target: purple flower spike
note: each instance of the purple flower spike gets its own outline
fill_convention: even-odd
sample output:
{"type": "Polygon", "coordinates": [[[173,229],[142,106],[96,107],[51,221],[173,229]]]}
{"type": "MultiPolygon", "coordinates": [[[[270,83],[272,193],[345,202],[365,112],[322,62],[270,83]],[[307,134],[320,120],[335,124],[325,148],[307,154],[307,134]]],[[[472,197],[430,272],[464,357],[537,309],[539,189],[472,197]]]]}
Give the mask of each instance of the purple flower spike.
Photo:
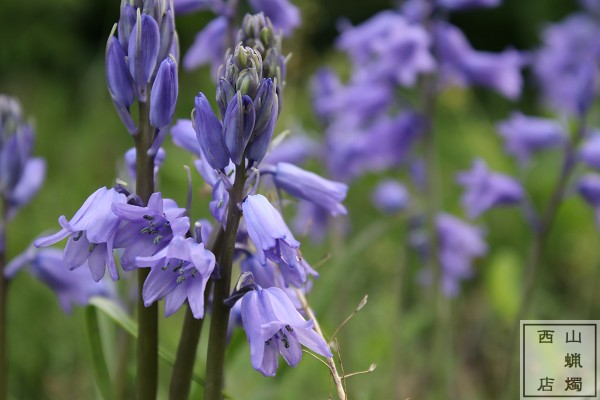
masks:
{"type": "Polygon", "coordinates": [[[63,227],[60,231],[52,235],[37,239],[34,243],[36,247],[45,247],[56,243],[67,237],[70,237],[64,250],[64,262],[71,271],[87,263],[95,281],[99,281],[104,275],[107,266],[113,280],[120,279],[113,256],[115,237],[120,222],[118,217],[112,212],[112,207],[126,204],[126,195],[113,190],[102,187],[92,194],[69,222],[63,215],[59,219],[59,224],[63,227]]]}
{"type": "Polygon", "coordinates": [[[128,204],[115,204],[112,208],[113,212],[125,223],[119,228],[114,241],[116,247],[125,249],[121,257],[121,264],[124,270],[133,270],[136,266],[135,257],[151,256],[166,247],[173,237],[185,235],[189,228],[189,219],[184,216],[185,209],[177,207],[174,201],[169,199],[163,199],[161,193],[153,193],[149,199],[147,208],[128,204]]]}
{"type": "Polygon", "coordinates": [[[222,170],[229,164],[229,154],[222,134],[223,129],[221,123],[213,112],[207,99],[203,93],[199,93],[195,98],[195,106],[193,114],[193,126],[196,133],[199,144],[206,160],[213,169],[222,170]]]}
{"type": "Polygon", "coordinates": [[[332,353],[324,339],[313,330],[314,323],[310,320],[306,321],[295,308],[291,301],[280,288],[272,287],[272,288],[253,290],[244,295],[241,300],[241,313],[243,325],[249,342],[252,366],[266,376],[274,376],[277,370],[279,353],[289,365],[294,367],[300,362],[302,355],[302,345],[325,357],[332,357],[332,353]]]}
{"type": "Polygon", "coordinates": [[[129,69],[131,75],[137,92],[137,97],[140,102],[146,102],[146,87],[150,80],[156,67],[160,43],[160,36],[158,24],[150,15],[138,13],[137,21],[132,30],[128,45],[129,69]]]}
{"type": "Polygon", "coordinates": [[[481,158],[474,161],[472,169],[470,171],[459,173],[457,176],[458,183],[464,187],[466,191],[462,198],[462,203],[470,218],[475,218],[491,208],[503,205],[513,205],[522,201],[524,194],[522,187],[514,178],[502,174],[491,172],[485,163],[481,158]]]}
{"type": "Polygon", "coordinates": [[[348,210],[340,203],[345,199],[348,188],[346,184],[325,179],[318,175],[288,163],[277,164],[274,176],[276,185],[293,196],[316,204],[328,210],[333,215],[346,214],[348,210]]]}
{"type": "Polygon", "coordinates": [[[151,91],[150,114],[150,124],[156,128],[160,129],[170,125],[174,114],[178,93],[178,87],[177,64],[173,58],[169,57],[161,62],[158,72],[151,91]]]}
{"type": "Polygon", "coordinates": [[[394,214],[405,209],[408,205],[409,201],[409,194],[405,186],[394,180],[385,180],[378,185],[372,195],[372,201],[376,208],[380,210],[383,213],[390,214],[394,214]]]}
{"type": "Polygon", "coordinates": [[[30,273],[49,287],[55,293],[64,312],[71,313],[74,305],[84,306],[89,303],[89,299],[95,296],[114,297],[114,289],[110,282],[95,282],[85,270],[81,269],[75,270],[69,273],[65,273],[66,267],[61,250],[52,248],[39,250],[31,246],[23,253],[15,258],[6,266],[5,275],[11,279],[18,271],[27,266],[30,273]]]}
{"type": "Polygon", "coordinates": [[[196,34],[194,42],[186,53],[183,59],[183,67],[188,71],[209,63],[212,64],[213,76],[216,76],[218,66],[222,63],[226,48],[225,44],[227,25],[227,17],[223,16],[216,18],[207,24],[203,30],[196,34]]]}
{"type": "Polygon", "coordinates": [[[116,103],[128,109],[133,103],[135,99],[133,85],[126,61],[126,53],[118,39],[113,36],[109,39],[107,46],[106,63],[106,73],[107,85],[112,99],[116,103]]]}
{"type": "Polygon", "coordinates": [[[436,223],[439,239],[439,258],[442,269],[442,286],[444,293],[448,296],[455,296],[459,290],[459,281],[463,279],[470,278],[472,275],[471,265],[474,258],[483,256],[487,251],[487,246],[482,237],[482,232],[477,228],[449,214],[441,214],[436,218],[436,223]]]}
{"type": "Polygon", "coordinates": [[[495,7],[501,4],[501,0],[437,0],[437,3],[441,6],[449,10],[461,10],[477,8],[484,8],[495,7]]]}
{"type": "Polygon", "coordinates": [[[287,0],[248,0],[249,4],[257,13],[261,12],[272,21],[274,27],[280,30],[284,36],[290,35],[300,24],[301,20],[300,13],[297,7],[292,4],[287,0]]]}
{"type": "Polygon", "coordinates": [[[497,129],[505,141],[506,151],[510,154],[515,156],[519,162],[523,165],[527,163],[532,153],[549,148],[557,147],[564,143],[566,138],[561,126],[555,120],[536,117],[531,117],[515,112],[509,119],[498,124],[497,129]]]}
{"type": "Polygon", "coordinates": [[[209,278],[215,266],[215,256],[209,251],[205,249],[203,244],[195,243],[192,238],[174,237],[167,246],[153,256],[136,258],[137,267],[150,267],[151,271],[144,283],[142,294],[146,308],[161,298],[166,298],[165,309],[165,316],[168,317],[177,311],[186,299],[195,318],[200,320],[204,315],[204,292],[209,278]]]}
{"type": "Polygon", "coordinates": [[[242,209],[248,233],[257,250],[257,254],[261,263],[265,266],[267,258],[276,262],[283,262],[293,268],[299,260],[298,250],[300,243],[295,239],[279,213],[264,196],[258,194],[248,196],[242,204],[242,209]]]}

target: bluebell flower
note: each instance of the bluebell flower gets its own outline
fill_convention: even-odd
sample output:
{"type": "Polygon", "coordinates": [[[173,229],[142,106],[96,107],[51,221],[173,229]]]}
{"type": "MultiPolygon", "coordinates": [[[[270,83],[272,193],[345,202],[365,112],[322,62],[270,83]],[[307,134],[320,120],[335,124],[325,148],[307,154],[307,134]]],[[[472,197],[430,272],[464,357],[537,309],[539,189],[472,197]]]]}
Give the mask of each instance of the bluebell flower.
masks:
{"type": "Polygon", "coordinates": [[[204,315],[204,292],[209,278],[215,267],[215,256],[209,251],[205,249],[203,243],[195,243],[193,239],[176,236],[171,240],[167,246],[152,256],[136,257],[136,265],[141,268],[150,266],[151,270],[143,286],[142,295],[146,308],[161,298],[166,298],[165,309],[165,316],[169,316],[176,312],[187,299],[194,318],[201,319],[204,315]]]}
{"type": "Polygon", "coordinates": [[[348,52],[356,68],[355,79],[362,81],[373,81],[373,79],[380,79],[390,81],[403,86],[413,86],[419,74],[432,72],[435,67],[435,62],[430,50],[431,38],[425,29],[418,25],[412,25],[400,14],[390,11],[383,11],[372,17],[367,21],[355,27],[348,28],[341,33],[337,43],[338,48],[348,52]]]}
{"type": "Polygon", "coordinates": [[[590,167],[597,169],[600,169],[600,132],[595,132],[589,137],[588,137],[581,147],[579,153],[579,158],[586,164],[590,167]]]}
{"type": "Polygon", "coordinates": [[[182,15],[198,11],[209,9],[214,10],[218,10],[223,4],[223,0],[173,0],[173,4],[175,11],[177,15],[182,15]]]}
{"type": "Polygon", "coordinates": [[[279,353],[289,365],[295,367],[300,361],[302,357],[302,344],[316,353],[325,357],[332,357],[332,353],[324,339],[313,330],[313,321],[306,321],[296,309],[290,300],[281,289],[273,287],[264,289],[252,290],[243,296],[241,300],[241,314],[244,328],[250,345],[251,363],[254,368],[266,376],[274,376],[277,370],[279,353]]]}
{"type": "Polygon", "coordinates": [[[559,23],[548,26],[543,33],[543,47],[537,52],[534,62],[534,71],[547,103],[557,110],[573,115],[580,115],[586,112],[598,91],[596,87],[597,77],[597,66],[600,59],[600,45],[597,39],[600,34],[600,22],[590,16],[582,14],[573,14],[559,23]]]}
{"type": "Polygon", "coordinates": [[[403,210],[408,206],[410,199],[409,193],[404,185],[395,180],[387,179],[378,184],[371,197],[371,201],[379,211],[388,214],[393,214],[403,210]]]}
{"type": "Polygon", "coordinates": [[[293,236],[282,217],[279,213],[264,196],[259,194],[255,195],[249,195],[242,204],[242,209],[249,237],[257,248],[257,254],[261,263],[266,264],[267,258],[275,262],[283,262],[293,268],[300,260],[298,249],[300,244],[293,236]]]}
{"type": "Polygon", "coordinates": [[[261,12],[270,19],[276,29],[281,30],[283,36],[288,36],[300,25],[301,19],[299,9],[287,0],[248,0],[248,2],[255,12],[261,12]]]}
{"type": "Polygon", "coordinates": [[[321,243],[325,240],[331,220],[331,213],[326,209],[314,203],[301,200],[298,202],[296,215],[293,221],[293,228],[295,232],[302,236],[307,236],[314,243],[321,243]]]}
{"type": "Polygon", "coordinates": [[[480,159],[476,159],[471,170],[459,173],[457,176],[457,182],[465,188],[465,192],[462,198],[462,204],[470,218],[475,218],[491,208],[504,205],[513,205],[521,202],[524,197],[523,189],[517,180],[509,176],[493,172],[489,170],[484,160],[480,159]]]}
{"type": "Polygon", "coordinates": [[[458,293],[460,280],[466,279],[472,277],[472,271],[471,267],[473,260],[486,254],[487,250],[487,246],[483,238],[483,234],[481,230],[449,214],[440,214],[436,219],[436,223],[439,245],[439,261],[442,268],[442,289],[447,296],[453,296],[458,293]]]}
{"type": "Polygon", "coordinates": [[[280,162],[285,162],[298,165],[304,163],[308,158],[320,156],[322,151],[319,143],[306,135],[302,134],[297,134],[295,135],[291,135],[283,141],[277,143],[273,142],[268,152],[262,162],[262,164],[268,165],[266,164],[274,165],[280,162]]]}
{"type": "Polygon", "coordinates": [[[274,170],[274,180],[277,187],[300,199],[315,203],[328,210],[333,215],[346,214],[348,210],[340,203],[345,199],[348,188],[346,184],[339,182],[328,180],[312,172],[307,171],[292,164],[283,162],[277,164],[274,170]]]}
{"type": "Polygon", "coordinates": [[[171,134],[174,144],[188,151],[198,158],[202,158],[202,151],[191,120],[189,119],[178,119],[171,129],[171,134]]]}
{"type": "Polygon", "coordinates": [[[477,85],[491,88],[509,99],[517,99],[521,93],[522,83],[521,68],[525,63],[524,57],[517,51],[510,49],[500,53],[483,52],[474,50],[460,29],[448,23],[438,22],[435,26],[436,49],[439,49],[440,73],[445,82],[463,85],[477,85]]]}
{"type": "Polygon", "coordinates": [[[31,126],[24,122],[20,106],[16,100],[0,94],[0,197],[4,200],[8,219],[12,218],[18,209],[26,205],[40,189],[45,178],[46,164],[44,159],[31,157],[34,143],[34,132],[31,126]]]}
{"type": "Polygon", "coordinates": [[[523,165],[527,163],[532,153],[546,149],[560,146],[565,143],[566,137],[563,129],[560,124],[553,120],[544,118],[526,116],[518,112],[513,112],[509,119],[501,122],[497,126],[497,130],[504,139],[506,151],[510,154],[516,157],[519,163],[523,165]]]}
{"type": "Polygon", "coordinates": [[[12,279],[18,271],[26,267],[31,274],[49,287],[55,293],[64,312],[70,313],[75,305],[84,306],[89,304],[89,299],[94,296],[111,297],[116,296],[112,282],[96,282],[91,278],[89,273],[82,269],[77,269],[67,274],[62,251],[54,248],[40,249],[30,246],[26,251],[16,257],[7,264],[4,273],[7,278],[12,279]]]}
{"type": "Polygon", "coordinates": [[[189,228],[189,220],[185,215],[185,209],[179,208],[173,200],[163,199],[161,194],[157,192],[152,194],[146,207],[123,203],[114,204],[111,209],[118,219],[123,222],[116,233],[114,240],[114,247],[124,249],[121,259],[121,264],[124,270],[131,270],[136,268],[136,257],[152,256],[167,246],[173,237],[184,236],[189,228]]]}
{"type": "Polygon", "coordinates": [[[187,70],[192,70],[206,64],[210,64],[212,67],[213,76],[216,76],[217,68],[222,62],[226,47],[226,35],[228,24],[226,16],[220,16],[210,22],[199,32],[196,35],[193,43],[186,53],[183,59],[183,67],[187,70]]]}
{"type": "Polygon", "coordinates": [[[449,10],[461,10],[478,8],[482,8],[495,7],[501,4],[501,0],[436,0],[440,6],[449,10]]]}
{"type": "Polygon", "coordinates": [[[107,267],[112,280],[118,280],[119,276],[114,259],[113,252],[115,245],[115,238],[120,221],[118,217],[112,211],[113,206],[125,205],[127,200],[125,195],[114,190],[103,187],[92,194],[70,220],[66,219],[64,215],[59,217],[58,222],[63,228],[55,234],[37,239],[34,243],[36,247],[45,247],[56,243],[68,237],[70,237],[64,250],[64,263],[71,271],[87,264],[95,281],[99,281],[104,275],[107,267]]]}

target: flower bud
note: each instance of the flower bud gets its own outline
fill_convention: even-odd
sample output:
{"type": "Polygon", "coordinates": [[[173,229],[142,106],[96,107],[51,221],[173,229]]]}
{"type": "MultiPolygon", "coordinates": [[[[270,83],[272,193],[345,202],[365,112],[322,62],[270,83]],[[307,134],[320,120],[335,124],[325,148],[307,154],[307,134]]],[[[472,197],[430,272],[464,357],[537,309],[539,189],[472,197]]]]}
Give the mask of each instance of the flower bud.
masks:
{"type": "Polygon", "coordinates": [[[235,165],[240,165],[243,159],[246,146],[254,129],[255,121],[255,112],[252,100],[249,96],[243,95],[238,91],[236,96],[229,104],[223,119],[223,127],[224,139],[231,158],[235,165]]]}
{"type": "Polygon", "coordinates": [[[121,6],[120,18],[118,24],[118,37],[123,49],[127,49],[131,33],[136,22],[136,10],[133,5],[125,3],[121,6]]]}
{"type": "Polygon", "coordinates": [[[134,95],[131,77],[127,65],[125,52],[121,45],[120,41],[113,36],[109,40],[107,45],[106,64],[106,73],[107,85],[113,101],[127,108],[133,104],[134,100],[134,95]]]}
{"type": "MultiPolygon", "coordinates": [[[[166,59],[171,52],[173,43],[175,39],[175,23],[173,13],[170,9],[167,9],[161,19],[159,31],[160,33],[160,42],[158,56],[158,60],[162,60],[166,59]]],[[[178,57],[174,54],[176,63],[178,61],[178,57]]]]}
{"type": "Polygon", "coordinates": [[[129,64],[129,70],[136,88],[138,100],[141,102],[146,102],[146,86],[150,81],[156,65],[160,42],[159,28],[157,23],[150,15],[140,13],[138,8],[137,20],[130,37],[128,48],[129,64]]]}
{"type": "Polygon", "coordinates": [[[223,170],[229,163],[229,156],[222,134],[223,129],[221,124],[213,112],[207,99],[203,93],[199,93],[195,98],[195,106],[192,117],[193,126],[204,157],[210,166],[214,169],[223,170]]]}
{"type": "Polygon", "coordinates": [[[150,111],[150,124],[156,128],[162,128],[168,126],[171,122],[175,109],[178,92],[177,64],[171,56],[162,61],[152,88],[151,94],[150,111]]]}

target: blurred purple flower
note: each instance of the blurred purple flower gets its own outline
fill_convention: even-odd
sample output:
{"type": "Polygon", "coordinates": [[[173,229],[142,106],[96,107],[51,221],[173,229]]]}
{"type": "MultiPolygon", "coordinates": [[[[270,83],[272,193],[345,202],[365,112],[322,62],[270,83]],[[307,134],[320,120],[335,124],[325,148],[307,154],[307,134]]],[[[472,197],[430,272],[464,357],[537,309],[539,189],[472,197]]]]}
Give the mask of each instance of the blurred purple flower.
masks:
{"type": "Polygon", "coordinates": [[[67,272],[62,251],[54,248],[40,249],[30,246],[26,251],[16,257],[7,264],[4,272],[6,277],[10,279],[25,266],[31,274],[45,284],[55,293],[64,312],[70,313],[75,305],[84,306],[88,304],[90,298],[95,296],[114,297],[115,293],[112,282],[96,282],[90,277],[89,273],[82,269],[67,272]]]}
{"type": "Polygon", "coordinates": [[[471,264],[475,258],[485,255],[487,251],[487,246],[484,240],[481,230],[449,214],[439,214],[436,220],[437,231],[439,243],[439,259],[442,270],[442,289],[447,296],[454,296],[458,293],[460,280],[470,278],[472,275],[471,264]]]}
{"type": "Polygon", "coordinates": [[[152,256],[142,257],[136,257],[136,265],[141,268],[150,266],[151,270],[143,286],[142,295],[146,308],[161,298],[166,298],[165,309],[165,317],[170,316],[179,309],[186,299],[195,318],[200,320],[204,315],[204,292],[209,278],[215,266],[215,256],[209,251],[205,249],[203,243],[195,243],[193,239],[177,236],[172,239],[167,246],[152,256]]]}
{"type": "Polygon", "coordinates": [[[437,3],[441,6],[449,10],[460,10],[476,8],[480,8],[495,7],[501,4],[501,0],[437,0],[437,3]]]}
{"type": "Polygon", "coordinates": [[[383,11],[372,17],[367,21],[355,27],[349,27],[342,32],[337,43],[338,48],[347,52],[355,66],[354,80],[371,82],[375,79],[394,83],[404,86],[413,86],[419,74],[431,72],[435,69],[435,62],[430,50],[431,37],[423,27],[411,24],[400,14],[390,11],[383,11]]]}
{"type": "Polygon", "coordinates": [[[217,67],[222,64],[226,48],[226,33],[228,24],[226,16],[220,16],[208,23],[201,31],[197,33],[194,42],[184,55],[183,62],[183,67],[187,70],[191,70],[206,64],[212,65],[212,75],[216,77],[217,67]]]}
{"type": "Polygon", "coordinates": [[[313,243],[321,243],[325,238],[331,217],[330,211],[312,202],[300,200],[297,207],[297,213],[293,223],[293,229],[301,236],[307,235],[313,243]]]}
{"type": "Polygon", "coordinates": [[[522,55],[517,51],[510,49],[500,53],[483,52],[474,50],[460,29],[448,23],[438,22],[435,26],[436,47],[439,52],[441,74],[445,82],[463,85],[477,85],[491,88],[506,97],[514,100],[520,96],[522,84],[521,68],[525,63],[522,55]]]}
{"type": "Polygon", "coordinates": [[[274,140],[270,150],[261,163],[274,165],[280,162],[285,162],[298,165],[304,163],[309,157],[316,157],[320,155],[321,149],[318,142],[303,134],[299,134],[295,135],[292,135],[276,145],[274,140]]]}
{"type": "Polygon", "coordinates": [[[560,124],[553,120],[544,118],[526,116],[518,112],[513,112],[509,119],[501,122],[497,126],[497,130],[504,139],[507,152],[516,157],[520,164],[523,165],[527,163],[532,153],[549,148],[557,147],[563,144],[566,140],[566,136],[560,124]]]}
{"type": "Polygon", "coordinates": [[[8,219],[12,218],[18,209],[26,205],[40,189],[46,175],[46,164],[44,159],[31,157],[34,143],[34,132],[31,126],[23,121],[20,104],[14,99],[0,94],[0,196],[5,202],[8,219]]]}
{"type": "Polygon", "coordinates": [[[589,173],[582,176],[578,181],[577,186],[577,190],[581,197],[594,209],[595,213],[595,217],[597,226],[600,227],[600,175],[593,173],[589,173]]]}
{"type": "Polygon", "coordinates": [[[457,176],[457,182],[465,188],[465,192],[462,198],[462,204],[470,218],[475,218],[491,208],[504,205],[513,205],[522,201],[524,194],[523,189],[517,180],[509,176],[493,172],[489,170],[485,162],[481,159],[476,159],[471,170],[459,173],[457,176]]]}
{"type": "Polygon", "coordinates": [[[597,93],[596,85],[600,58],[600,44],[597,39],[600,35],[600,21],[584,14],[573,14],[560,22],[549,26],[543,32],[543,46],[537,53],[534,63],[534,70],[546,101],[557,110],[576,115],[582,115],[589,107],[594,97],[597,93]]]}
{"type": "Polygon", "coordinates": [[[223,7],[223,1],[219,0],[173,0],[173,4],[175,11],[176,15],[182,15],[198,11],[209,9],[213,10],[217,10],[223,7]]]}
{"type": "Polygon", "coordinates": [[[290,366],[294,367],[300,362],[302,355],[301,345],[304,345],[316,353],[326,357],[332,357],[332,353],[324,339],[313,330],[314,323],[310,320],[306,321],[295,308],[291,301],[280,288],[272,287],[272,288],[252,290],[243,296],[241,300],[241,313],[243,324],[250,346],[251,361],[254,368],[266,376],[274,376],[277,370],[279,353],[290,366]]]}
{"type": "Polygon", "coordinates": [[[594,132],[583,144],[580,149],[579,154],[580,159],[591,168],[600,169],[600,132],[594,132]]]}
{"type": "Polygon", "coordinates": [[[178,119],[171,129],[172,141],[178,146],[190,152],[198,158],[202,158],[202,151],[196,135],[196,131],[194,130],[192,121],[189,119],[178,119]]]}
{"type": "Polygon", "coordinates": [[[82,206],[69,221],[63,215],[59,217],[58,222],[63,228],[55,234],[37,239],[34,243],[36,247],[45,247],[56,243],[69,236],[64,252],[64,263],[71,270],[76,269],[87,263],[95,281],[101,280],[107,267],[112,280],[120,279],[114,259],[113,252],[115,246],[115,238],[120,221],[118,217],[111,211],[114,206],[125,206],[126,196],[111,188],[102,187],[88,197],[82,206]]]}
{"type": "Polygon", "coordinates": [[[124,270],[131,270],[136,268],[136,257],[152,256],[167,246],[173,237],[185,235],[189,228],[189,220],[185,215],[185,209],[177,207],[176,203],[170,199],[163,199],[161,194],[157,192],[152,194],[146,207],[122,203],[112,205],[113,212],[123,224],[119,228],[114,239],[114,247],[125,249],[121,257],[121,264],[124,270]]]}
{"type": "Polygon", "coordinates": [[[388,179],[378,184],[371,197],[371,200],[377,209],[383,213],[392,214],[402,211],[409,205],[409,194],[405,186],[394,180],[388,179]]]}
{"type": "MultiPolygon", "coordinates": [[[[131,148],[125,153],[124,158],[125,162],[129,176],[134,180],[136,179],[136,148],[131,148]]],[[[154,163],[155,165],[154,172],[155,180],[161,166],[164,161],[166,157],[166,153],[164,149],[160,147],[155,157],[154,163]]]]}
{"type": "Polygon", "coordinates": [[[288,36],[300,25],[301,21],[300,13],[299,9],[287,0],[248,0],[248,2],[253,9],[257,13],[261,12],[272,21],[275,28],[281,30],[282,36],[288,36]]]}

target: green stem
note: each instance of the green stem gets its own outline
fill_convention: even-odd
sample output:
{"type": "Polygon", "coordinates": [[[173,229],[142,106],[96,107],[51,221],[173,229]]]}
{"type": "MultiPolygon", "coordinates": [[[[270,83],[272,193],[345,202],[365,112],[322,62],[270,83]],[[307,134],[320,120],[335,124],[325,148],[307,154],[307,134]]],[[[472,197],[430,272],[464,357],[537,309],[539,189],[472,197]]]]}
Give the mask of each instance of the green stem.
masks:
{"type": "Polygon", "coordinates": [[[6,243],[5,239],[7,222],[6,215],[6,204],[3,199],[0,210],[1,213],[0,218],[0,400],[6,400],[8,395],[8,381],[7,377],[8,373],[7,358],[7,302],[8,298],[7,294],[8,286],[8,282],[4,274],[4,270],[6,263],[6,257],[5,253],[6,243]]]}
{"type": "MultiPolygon", "coordinates": [[[[156,400],[158,377],[158,303],[156,302],[149,307],[145,307],[142,295],[143,285],[150,271],[150,268],[139,268],[138,273],[138,314],[139,330],[137,348],[137,396],[139,400],[156,400]]],[[[149,198],[154,191],[154,157],[149,156],[148,152],[153,140],[153,129],[149,122],[149,111],[150,107],[149,99],[146,103],[139,102],[139,128],[135,137],[136,159],[136,194],[140,197],[144,204],[147,204],[149,198]]]]}
{"type": "Polygon", "coordinates": [[[213,304],[207,355],[205,400],[220,400],[222,396],[222,391],[224,380],[224,362],[227,337],[227,330],[230,308],[223,302],[230,295],[231,275],[232,266],[236,235],[242,214],[238,204],[243,200],[245,179],[245,166],[243,161],[241,166],[236,167],[236,174],[234,183],[230,193],[226,226],[222,245],[217,255],[217,259],[220,269],[220,279],[214,281],[213,304]]]}
{"type": "MultiPolygon", "coordinates": [[[[186,313],[177,351],[175,362],[173,368],[169,395],[171,400],[187,399],[189,396],[193,372],[197,349],[203,326],[204,319],[196,319],[188,307],[186,313]]],[[[213,228],[213,232],[217,232],[216,235],[211,235],[211,237],[206,245],[207,249],[212,251],[221,247],[224,235],[224,231],[221,229],[220,224],[216,224],[213,228]]],[[[208,299],[212,286],[212,280],[210,280],[205,290],[205,304],[208,304],[208,299]]]]}

